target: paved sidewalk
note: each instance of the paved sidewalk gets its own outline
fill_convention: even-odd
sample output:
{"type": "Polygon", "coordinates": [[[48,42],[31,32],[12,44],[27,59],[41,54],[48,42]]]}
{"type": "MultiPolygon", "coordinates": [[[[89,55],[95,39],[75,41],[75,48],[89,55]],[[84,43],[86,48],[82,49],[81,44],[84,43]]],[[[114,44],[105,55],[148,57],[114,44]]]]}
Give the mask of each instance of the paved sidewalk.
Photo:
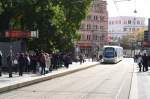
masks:
{"type": "Polygon", "coordinates": [[[13,77],[11,78],[8,77],[8,74],[3,74],[1,78],[0,76],[0,92],[8,91],[13,89],[25,86],[36,83],[46,80],[52,79],[58,77],[62,76],[78,71],[89,68],[96,65],[97,64],[99,64],[99,62],[92,62],[87,60],[85,63],[81,64],[79,62],[77,63],[73,62],[71,65],[70,64],[68,69],[64,68],[61,68],[57,70],[55,70],[45,75],[35,74],[25,74],[21,77],[17,74],[13,74],[13,77]]]}
{"type": "Polygon", "coordinates": [[[129,99],[150,99],[150,70],[146,72],[139,72],[139,69],[136,63],[134,65],[134,71],[133,75],[132,84],[131,90],[130,97],[129,99]]]}

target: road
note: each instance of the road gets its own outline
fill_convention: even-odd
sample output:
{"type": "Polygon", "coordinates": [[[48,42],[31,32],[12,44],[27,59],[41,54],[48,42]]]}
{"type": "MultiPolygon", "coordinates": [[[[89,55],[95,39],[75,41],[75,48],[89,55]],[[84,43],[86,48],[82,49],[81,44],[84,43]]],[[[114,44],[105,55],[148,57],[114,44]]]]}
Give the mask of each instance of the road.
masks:
{"type": "Polygon", "coordinates": [[[61,77],[57,78],[30,86],[18,89],[8,92],[0,94],[0,99],[128,99],[129,94],[130,90],[131,81],[133,69],[133,60],[131,59],[124,59],[124,60],[116,64],[101,64],[91,68],[74,73],[61,77]]]}

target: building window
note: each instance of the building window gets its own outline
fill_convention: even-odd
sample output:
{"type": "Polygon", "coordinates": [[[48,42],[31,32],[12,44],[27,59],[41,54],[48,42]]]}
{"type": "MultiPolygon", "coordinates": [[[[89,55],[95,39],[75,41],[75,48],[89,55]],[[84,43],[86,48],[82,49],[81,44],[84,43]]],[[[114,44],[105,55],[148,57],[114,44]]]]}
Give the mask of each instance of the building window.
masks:
{"type": "Polygon", "coordinates": [[[112,21],[112,24],[114,24],[114,21],[112,21]]]}
{"type": "Polygon", "coordinates": [[[139,19],[137,22],[138,26],[140,23],[139,19]]]}
{"type": "Polygon", "coordinates": [[[87,40],[89,40],[89,35],[87,35],[87,40]]]}
{"type": "Polygon", "coordinates": [[[86,40],[85,35],[86,34],[82,34],[81,37],[82,39],[80,40],[86,40]]]}
{"type": "Polygon", "coordinates": [[[95,36],[94,34],[92,40],[95,40],[95,36]]]}
{"type": "Polygon", "coordinates": [[[109,21],[110,26],[111,25],[111,21],[109,21]]]}
{"type": "Polygon", "coordinates": [[[128,20],[128,24],[131,24],[131,20],[128,20]]]}
{"type": "Polygon", "coordinates": [[[94,20],[98,20],[98,17],[96,16],[94,16],[94,20]]]}
{"type": "Polygon", "coordinates": [[[100,16],[100,21],[103,22],[104,22],[104,16],[100,16]]]}
{"type": "Polygon", "coordinates": [[[127,28],[124,28],[123,31],[127,31],[127,28]]]}
{"type": "Polygon", "coordinates": [[[104,26],[100,26],[100,31],[104,31],[104,26]]]}
{"type": "Polygon", "coordinates": [[[119,20],[119,24],[121,24],[121,20],[119,20]]]}
{"type": "Polygon", "coordinates": [[[96,41],[98,40],[98,36],[96,34],[96,39],[95,37],[96,41]]]}
{"type": "Polygon", "coordinates": [[[93,25],[93,30],[97,30],[98,28],[98,26],[97,25],[93,25]]]}
{"type": "Polygon", "coordinates": [[[87,35],[87,40],[91,40],[91,35],[87,35]]]}
{"type": "Polygon", "coordinates": [[[91,15],[88,15],[87,18],[87,20],[91,20],[91,15]]]}
{"type": "Polygon", "coordinates": [[[135,28],[132,28],[132,31],[135,31],[135,28]]]}
{"type": "Polygon", "coordinates": [[[81,36],[80,40],[83,40],[83,35],[81,33],[81,36]]]}
{"type": "Polygon", "coordinates": [[[127,22],[128,21],[124,20],[124,24],[127,24],[127,22]]]}
{"type": "Polygon", "coordinates": [[[85,24],[81,24],[80,29],[84,29],[85,28],[85,24]]]}
{"type": "Polygon", "coordinates": [[[116,19],[115,24],[118,24],[118,21],[116,19]]]}
{"type": "Polygon", "coordinates": [[[87,24],[87,30],[90,30],[91,28],[91,24],[87,24]]]}

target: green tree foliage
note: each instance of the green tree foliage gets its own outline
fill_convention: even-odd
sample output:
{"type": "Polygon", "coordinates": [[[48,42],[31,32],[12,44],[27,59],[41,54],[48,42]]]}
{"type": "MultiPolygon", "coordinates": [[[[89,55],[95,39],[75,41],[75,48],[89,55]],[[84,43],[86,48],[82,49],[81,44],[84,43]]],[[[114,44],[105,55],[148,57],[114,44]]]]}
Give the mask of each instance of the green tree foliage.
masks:
{"type": "Polygon", "coordinates": [[[34,30],[38,30],[39,32],[39,38],[35,39],[32,39],[28,40],[28,44],[30,49],[40,48],[46,51],[48,51],[56,49],[61,51],[65,51],[70,50],[73,46],[75,40],[77,40],[80,36],[77,32],[80,26],[81,20],[83,20],[85,17],[87,13],[89,7],[92,0],[0,0],[0,33],[4,35],[5,31],[12,29],[15,30],[30,31],[34,30]]]}
{"type": "Polygon", "coordinates": [[[129,36],[129,34],[124,36],[123,36],[120,42],[122,44],[120,45],[124,47],[122,48],[128,49],[132,49],[133,48],[133,44],[134,46],[136,41],[135,35],[130,34],[129,36]]]}
{"type": "Polygon", "coordinates": [[[126,35],[122,37],[120,42],[122,47],[127,49],[130,48],[130,42],[131,44],[130,39],[130,35],[126,35]]]}
{"type": "Polygon", "coordinates": [[[2,3],[0,1],[0,15],[2,11],[2,3]]]}

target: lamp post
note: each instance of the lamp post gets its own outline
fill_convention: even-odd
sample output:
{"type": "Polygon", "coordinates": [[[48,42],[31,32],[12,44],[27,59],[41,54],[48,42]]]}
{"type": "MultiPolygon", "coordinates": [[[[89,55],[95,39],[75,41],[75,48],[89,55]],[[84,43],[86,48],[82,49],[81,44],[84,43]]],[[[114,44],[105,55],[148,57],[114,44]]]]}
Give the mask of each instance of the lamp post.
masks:
{"type": "MultiPolygon", "coordinates": [[[[7,63],[9,66],[8,65],[9,76],[11,79],[12,75],[12,47],[11,36],[10,39],[10,46],[9,50],[10,48],[9,52],[9,56],[7,58],[7,63]]],[[[12,0],[8,0],[9,6],[9,10],[12,6],[12,0]]],[[[9,32],[11,32],[12,26],[12,24],[10,20],[9,27],[9,32]]]]}

